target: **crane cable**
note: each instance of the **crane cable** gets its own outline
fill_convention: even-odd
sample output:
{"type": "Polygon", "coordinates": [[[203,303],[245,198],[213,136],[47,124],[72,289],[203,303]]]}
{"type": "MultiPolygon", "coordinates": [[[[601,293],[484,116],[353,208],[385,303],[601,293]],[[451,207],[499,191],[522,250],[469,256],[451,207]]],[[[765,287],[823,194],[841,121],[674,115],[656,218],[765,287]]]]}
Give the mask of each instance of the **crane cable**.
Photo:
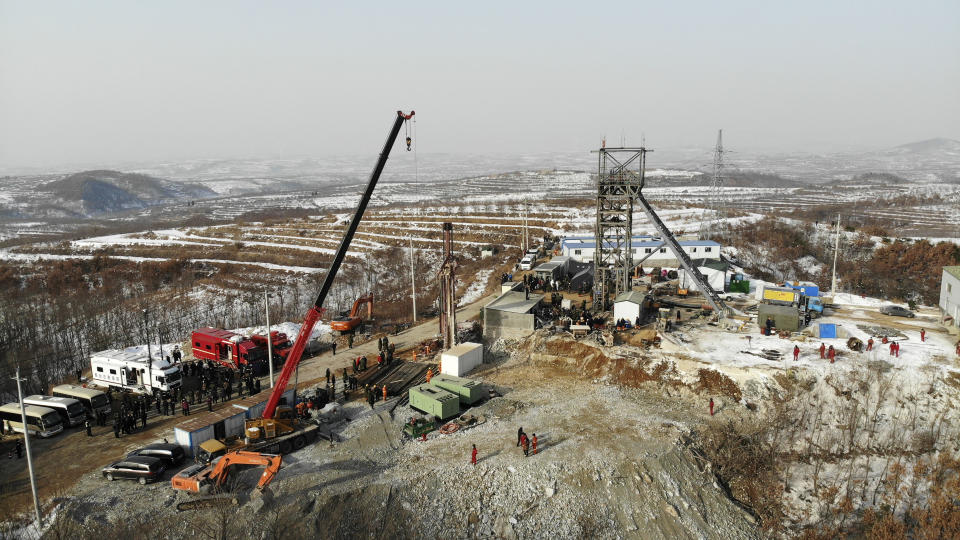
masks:
{"type": "MultiPolygon", "coordinates": [[[[418,145],[414,144],[413,149],[414,154],[415,172],[415,182],[419,185],[419,173],[417,151],[417,146],[418,145]]],[[[412,119],[413,124],[412,128],[414,137],[416,140],[416,118],[412,119]]]]}

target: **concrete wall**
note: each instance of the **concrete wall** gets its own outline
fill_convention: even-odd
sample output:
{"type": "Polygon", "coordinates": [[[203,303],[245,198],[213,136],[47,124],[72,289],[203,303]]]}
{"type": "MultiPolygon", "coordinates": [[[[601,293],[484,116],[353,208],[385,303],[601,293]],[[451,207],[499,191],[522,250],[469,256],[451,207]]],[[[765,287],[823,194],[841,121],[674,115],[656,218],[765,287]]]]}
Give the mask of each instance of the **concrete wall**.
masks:
{"type": "Polygon", "coordinates": [[[960,280],[944,270],[942,278],[939,306],[944,317],[949,316],[954,318],[947,323],[949,326],[960,327],[960,280]]]}
{"type": "Polygon", "coordinates": [[[485,339],[493,341],[500,338],[515,339],[525,337],[533,333],[535,326],[535,320],[533,315],[529,313],[522,314],[502,311],[494,309],[484,308],[484,328],[483,335],[485,339]]]}

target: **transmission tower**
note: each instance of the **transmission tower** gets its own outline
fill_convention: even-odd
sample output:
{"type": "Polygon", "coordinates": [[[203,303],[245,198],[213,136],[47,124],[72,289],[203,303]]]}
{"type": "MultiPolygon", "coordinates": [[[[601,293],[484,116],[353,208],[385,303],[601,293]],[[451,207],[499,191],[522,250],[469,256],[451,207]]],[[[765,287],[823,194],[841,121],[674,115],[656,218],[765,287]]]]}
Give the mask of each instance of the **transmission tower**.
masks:
{"type": "Polygon", "coordinates": [[[706,203],[706,208],[701,220],[701,230],[700,235],[703,240],[709,239],[710,235],[718,228],[724,216],[724,203],[722,194],[724,162],[723,161],[724,151],[722,141],[722,129],[718,131],[717,142],[714,151],[712,184],[709,190],[706,203]]]}
{"type": "Polygon", "coordinates": [[[606,148],[605,144],[598,152],[597,209],[595,235],[596,248],[594,254],[594,306],[606,310],[611,292],[615,296],[631,290],[630,275],[633,268],[632,233],[634,203],[639,195],[644,183],[646,149],[642,147],[636,148],[606,148]]]}

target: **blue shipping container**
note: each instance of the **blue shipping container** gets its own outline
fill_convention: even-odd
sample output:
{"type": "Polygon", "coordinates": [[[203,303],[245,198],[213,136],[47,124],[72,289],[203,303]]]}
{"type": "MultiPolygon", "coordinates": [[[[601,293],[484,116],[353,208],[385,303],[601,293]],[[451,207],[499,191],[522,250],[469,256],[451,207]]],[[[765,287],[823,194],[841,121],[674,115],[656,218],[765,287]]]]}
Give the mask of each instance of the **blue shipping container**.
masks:
{"type": "Polygon", "coordinates": [[[837,338],[837,333],[836,324],[832,323],[818,323],[818,334],[820,338],[837,338]]]}
{"type": "Polygon", "coordinates": [[[819,296],[819,287],[815,285],[797,285],[790,282],[786,282],[787,286],[796,290],[798,290],[803,294],[808,297],[815,297],[819,296]]]}

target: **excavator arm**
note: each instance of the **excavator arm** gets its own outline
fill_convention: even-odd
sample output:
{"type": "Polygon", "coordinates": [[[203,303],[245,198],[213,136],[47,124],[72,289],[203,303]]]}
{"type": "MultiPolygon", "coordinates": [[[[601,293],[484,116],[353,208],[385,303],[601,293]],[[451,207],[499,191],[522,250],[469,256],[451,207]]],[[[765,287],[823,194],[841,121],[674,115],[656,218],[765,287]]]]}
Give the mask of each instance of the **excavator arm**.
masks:
{"type": "Polygon", "coordinates": [[[354,318],[358,317],[361,307],[366,304],[367,305],[368,319],[372,317],[373,296],[372,293],[360,297],[355,301],[353,305],[350,313],[350,317],[354,318]]]}
{"type": "Polygon", "coordinates": [[[414,111],[407,115],[397,110],[397,115],[377,162],[372,172],[367,186],[360,200],[350,223],[332,262],[313,306],[308,310],[307,314],[266,405],[262,419],[272,419],[291,376],[295,371],[302,357],[302,354],[316,323],[321,317],[324,310],[323,304],[344,259],[360,222],[401,128],[406,121],[413,117],[414,111]]]}
{"type": "Polygon", "coordinates": [[[261,465],[265,467],[257,486],[261,490],[269,484],[278,472],[282,464],[282,455],[262,454],[254,452],[236,451],[224,455],[220,459],[209,476],[210,481],[217,486],[221,486],[226,480],[232,467],[239,465],[261,465]]]}

